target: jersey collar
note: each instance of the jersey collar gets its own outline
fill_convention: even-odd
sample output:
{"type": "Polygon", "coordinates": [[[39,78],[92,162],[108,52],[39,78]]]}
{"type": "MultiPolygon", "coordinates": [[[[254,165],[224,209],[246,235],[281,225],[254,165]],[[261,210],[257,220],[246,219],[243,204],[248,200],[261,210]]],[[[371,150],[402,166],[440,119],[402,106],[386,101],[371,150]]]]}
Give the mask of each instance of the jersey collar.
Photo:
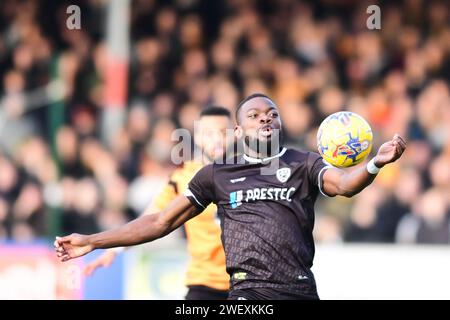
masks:
{"type": "Polygon", "coordinates": [[[286,146],[285,148],[284,146],[283,149],[277,154],[273,156],[264,158],[257,158],[251,157],[245,154],[244,152],[243,157],[246,161],[247,161],[251,163],[259,163],[266,162],[275,158],[281,157],[287,150],[286,146]]]}

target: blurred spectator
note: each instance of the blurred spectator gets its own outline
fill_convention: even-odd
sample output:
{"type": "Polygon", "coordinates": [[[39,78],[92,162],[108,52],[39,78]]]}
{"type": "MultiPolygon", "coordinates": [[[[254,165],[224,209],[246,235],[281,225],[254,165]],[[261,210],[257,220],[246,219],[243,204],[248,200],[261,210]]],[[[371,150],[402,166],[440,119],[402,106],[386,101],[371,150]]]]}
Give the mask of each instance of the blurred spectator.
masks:
{"type": "Polygon", "coordinates": [[[426,191],[414,204],[412,212],[405,216],[399,223],[396,235],[397,242],[404,243],[441,244],[446,244],[450,243],[450,226],[448,204],[440,190],[435,188],[426,191]]]}
{"type": "Polygon", "coordinates": [[[98,211],[100,208],[100,193],[98,187],[92,178],[83,178],[74,184],[68,192],[73,192],[73,197],[69,207],[64,213],[63,220],[63,231],[66,233],[75,230],[80,233],[94,233],[99,231],[99,228],[97,220],[98,211]]]}
{"type": "Polygon", "coordinates": [[[28,227],[31,227],[33,231],[29,231],[36,236],[41,236],[45,235],[46,230],[44,213],[43,198],[41,189],[39,185],[34,183],[25,183],[12,208],[13,220],[13,230],[16,224],[22,223],[28,227]]]}
{"type": "Polygon", "coordinates": [[[349,223],[344,233],[344,240],[348,242],[375,242],[379,241],[379,236],[376,229],[376,222],[377,214],[376,210],[380,203],[383,197],[383,190],[376,184],[372,184],[365,190],[368,192],[363,192],[356,198],[351,210],[349,223]]]}
{"type": "Polygon", "coordinates": [[[59,129],[56,139],[57,151],[58,157],[61,163],[61,169],[64,175],[73,177],[78,178],[83,175],[83,169],[79,157],[79,139],[75,131],[70,127],[65,126],[59,129]]]}
{"type": "Polygon", "coordinates": [[[17,197],[20,190],[19,187],[19,173],[17,169],[12,162],[7,159],[3,157],[0,157],[0,172],[2,173],[0,176],[0,193],[5,200],[11,203],[17,197]]]}
{"type": "Polygon", "coordinates": [[[377,209],[376,221],[374,226],[378,241],[383,242],[391,243],[395,242],[395,234],[398,223],[411,209],[411,204],[419,197],[422,190],[422,185],[421,178],[418,172],[411,168],[407,168],[402,171],[396,181],[391,195],[381,202],[377,209]]]}
{"type": "Polygon", "coordinates": [[[331,244],[336,243],[340,243],[343,241],[342,236],[342,227],[338,219],[330,215],[319,215],[317,218],[316,225],[314,231],[314,236],[315,240],[321,243],[326,243],[331,244]]]}

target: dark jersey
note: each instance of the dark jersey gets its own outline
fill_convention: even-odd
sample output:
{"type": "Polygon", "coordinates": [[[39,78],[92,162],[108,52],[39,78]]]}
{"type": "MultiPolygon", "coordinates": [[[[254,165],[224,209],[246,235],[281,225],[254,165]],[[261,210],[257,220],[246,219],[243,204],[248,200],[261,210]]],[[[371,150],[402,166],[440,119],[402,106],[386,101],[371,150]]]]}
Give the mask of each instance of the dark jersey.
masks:
{"type": "Polygon", "coordinates": [[[277,156],[262,160],[248,157],[244,155],[234,164],[212,164],[201,169],[191,181],[185,194],[198,209],[203,210],[211,201],[217,204],[222,230],[222,242],[225,250],[227,270],[231,276],[231,290],[251,288],[272,288],[284,292],[293,292],[305,296],[317,296],[314,277],[311,271],[315,249],[312,234],[314,223],[314,204],[320,189],[323,173],[327,166],[318,154],[310,152],[302,152],[284,148],[277,156]]]}

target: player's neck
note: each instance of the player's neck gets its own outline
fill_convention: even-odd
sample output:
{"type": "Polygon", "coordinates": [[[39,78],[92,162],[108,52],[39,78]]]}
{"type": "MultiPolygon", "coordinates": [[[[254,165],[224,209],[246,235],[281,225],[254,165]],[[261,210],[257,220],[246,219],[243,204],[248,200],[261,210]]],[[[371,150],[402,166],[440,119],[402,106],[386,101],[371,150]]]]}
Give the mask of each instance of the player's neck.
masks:
{"type": "Polygon", "coordinates": [[[247,157],[258,159],[263,159],[273,157],[277,155],[282,151],[283,147],[279,145],[277,147],[273,148],[268,148],[271,150],[265,150],[262,152],[258,150],[255,150],[249,147],[245,144],[244,145],[244,152],[247,157]]]}

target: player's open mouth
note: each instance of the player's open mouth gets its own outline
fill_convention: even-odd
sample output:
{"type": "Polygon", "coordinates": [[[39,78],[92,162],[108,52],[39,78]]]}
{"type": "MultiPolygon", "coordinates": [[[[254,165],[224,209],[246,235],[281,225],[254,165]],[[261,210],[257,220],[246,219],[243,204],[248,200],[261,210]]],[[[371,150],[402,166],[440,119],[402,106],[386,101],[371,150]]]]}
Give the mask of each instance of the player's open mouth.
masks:
{"type": "Polygon", "coordinates": [[[259,129],[259,134],[265,137],[270,137],[272,134],[273,130],[271,126],[267,125],[259,129]]]}

